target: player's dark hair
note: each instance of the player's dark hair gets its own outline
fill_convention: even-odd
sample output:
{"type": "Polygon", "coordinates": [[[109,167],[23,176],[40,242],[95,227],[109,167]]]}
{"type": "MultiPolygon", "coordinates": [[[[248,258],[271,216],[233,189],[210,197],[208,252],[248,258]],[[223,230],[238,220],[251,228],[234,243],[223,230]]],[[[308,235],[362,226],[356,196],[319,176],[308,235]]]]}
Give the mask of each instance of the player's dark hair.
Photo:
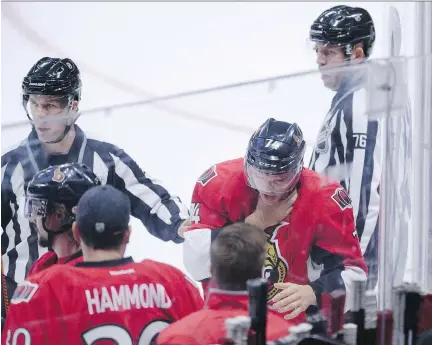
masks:
{"type": "Polygon", "coordinates": [[[246,284],[247,280],[261,277],[266,253],[266,238],[263,230],[246,223],[236,223],[231,225],[224,227],[212,243],[211,248],[211,263],[213,271],[213,277],[218,288],[237,291],[246,290],[246,284]]]}
{"type": "Polygon", "coordinates": [[[120,233],[112,234],[98,234],[86,232],[80,232],[80,236],[85,245],[93,249],[98,250],[96,249],[105,250],[118,250],[122,244],[125,235],[125,231],[121,231],[120,233]]]}

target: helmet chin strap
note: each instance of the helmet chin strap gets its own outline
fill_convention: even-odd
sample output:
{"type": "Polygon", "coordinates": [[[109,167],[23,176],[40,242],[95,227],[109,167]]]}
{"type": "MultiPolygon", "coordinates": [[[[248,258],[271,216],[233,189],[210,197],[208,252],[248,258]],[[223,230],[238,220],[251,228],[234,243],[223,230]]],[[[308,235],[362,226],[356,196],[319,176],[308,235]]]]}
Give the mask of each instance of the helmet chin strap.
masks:
{"type": "MultiPolygon", "coordinates": [[[[61,142],[66,136],[69,132],[72,127],[80,115],[80,113],[72,110],[73,114],[71,117],[72,118],[71,123],[67,124],[64,129],[63,133],[56,139],[51,141],[44,141],[44,143],[49,144],[55,144],[61,142]]],[[[27,116],[30,121],[31,121],[33,129],[35,129],[35,125],[33,121],[30,117],[28,113],[26,113],[27,116]]]]}
{"type": "Polygon", "coordinates": [[[49,144],[53,144],[61,142],[66,136],[69,132],[72,126],[73,125],[67,125],[64,130],[62,135],[55,140],[51,141],[44,141],[44,143],[49,144]]]}

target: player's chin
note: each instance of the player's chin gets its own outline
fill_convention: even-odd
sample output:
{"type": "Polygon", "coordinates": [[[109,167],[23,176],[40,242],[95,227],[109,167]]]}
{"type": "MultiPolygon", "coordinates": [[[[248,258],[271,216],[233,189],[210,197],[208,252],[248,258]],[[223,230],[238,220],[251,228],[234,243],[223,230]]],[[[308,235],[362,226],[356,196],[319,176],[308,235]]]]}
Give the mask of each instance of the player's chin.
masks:
{"type": "Polygon", "coordinates": [[[260,193],[260,197],[265,204],[270,205],[275,204],[282,200],[283,198],[283,196],[279,194],[270,194],[260,193]]]}
{"type": "Polygon", "coordinates": [[[339,89],[341,82],[342,78],[343,80],[343,75],[334,73],[322,73],[321,76],[321,78],[323,82],[325,87],[333,91],[337,91],[339,89]]]}
{"type": "Polygon", "coordinates": [[[326,75],[322,75],[321,77],[325,87],[333,91],[337,91],[338,87],[337,83],[333,77],[326,75]]]}
{"type": "Polygon", "coordinates": [[[44,237],[41,237],[39,234],[39,237],[38,242],[41,247],[46,248],[50,245],[48,238],[44,237]]]}
{"type": "Polygon", "coordinates": [[[54,141],[61,136],[63,131],[55,129],[49,129],[42,131],[40,129],[36,129],[36,130],[39,140],[46,142],[54,141]]]}

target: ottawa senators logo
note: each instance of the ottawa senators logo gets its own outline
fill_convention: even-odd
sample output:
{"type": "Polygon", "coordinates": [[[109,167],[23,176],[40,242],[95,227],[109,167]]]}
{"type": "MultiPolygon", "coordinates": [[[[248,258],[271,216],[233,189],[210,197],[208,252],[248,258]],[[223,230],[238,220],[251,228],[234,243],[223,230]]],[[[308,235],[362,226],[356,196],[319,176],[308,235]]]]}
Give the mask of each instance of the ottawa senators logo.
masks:
{"type": "Polygon", "coordinates": [[[350,208],[352,208],[352,202],[346,190],[342,187],[336,189],[335,193],[331,196],[332,200],[335,201],[338,206],[343,210],[350,208]]]}
{"type": "Polygon", "coordinates": [[[286,222],[282,222],[279,226],[275,228],[271,234],[266,233],[267,239],[266,248],[267,246],[267,255],[265,261],[263,272],[263,277],[269,281],[268,300],[271,300],[276,294],[279,290],[274,287],[274,283],[279,283],[284,282],[288,272],[288,265],[284,258],[281,256],[278,242],[275,238],[278,232],[279,228],[289,224],[286,222]]]}
{"type": "Polygon", "coordinates": [[[209,168],[198,178],[198,182],[199,182],[204,186],[214,178],[217,176],[216,167],[214,164],[213,166],[209,168]]]}
{"type": "Polygon", "coordinates": [[[296,143],[298,147],[300,147],[302,142],[302,138],[301,137],[294,134],[293,137],[293,138],[296,143]]]}
{"type": "Polygon", "coordinates": [[[55,169],[54,174],[52,178],[52,181],[59,183],[63,182],[64,181],[66,177],[64,173],[59,169],[57,169],[59,168],[55,169]]]}

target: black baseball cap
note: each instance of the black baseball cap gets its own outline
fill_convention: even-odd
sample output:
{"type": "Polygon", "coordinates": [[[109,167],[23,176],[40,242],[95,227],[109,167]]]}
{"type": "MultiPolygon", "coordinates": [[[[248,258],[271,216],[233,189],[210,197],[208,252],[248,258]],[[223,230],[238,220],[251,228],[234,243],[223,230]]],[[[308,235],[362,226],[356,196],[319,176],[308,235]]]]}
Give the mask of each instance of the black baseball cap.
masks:
{"type": "Polygon", "coordinates": [[[131,210],[131,206],[130,201],[126,194],[110,185],[104,185],[91,188],[81,197],[78,203],[76,213],[76,220],[79,232],[89,237],[102,237],[120,234],[128,229],[131,210]]]}

